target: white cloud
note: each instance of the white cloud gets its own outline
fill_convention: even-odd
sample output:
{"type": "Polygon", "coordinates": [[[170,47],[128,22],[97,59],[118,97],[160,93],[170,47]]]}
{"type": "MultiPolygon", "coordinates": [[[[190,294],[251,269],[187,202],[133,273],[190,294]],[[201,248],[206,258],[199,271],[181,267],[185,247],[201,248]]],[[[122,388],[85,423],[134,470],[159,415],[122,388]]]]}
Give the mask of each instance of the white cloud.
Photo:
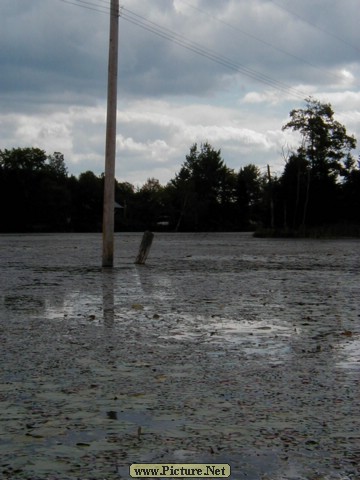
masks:
{"type": "Polygon", "coordinates": [[[352,72],[344,68],[340,71],[340,75],[341,75],[343,79],[343,83],[347,86],[350,86],[354,84],[356,79],[352,72]]]}
{"type": "MultiPolygon", "coordinates": [[[[280,129],[288,119],[289,110],[303,106],[302,99],[310,95],[332,104],[338,118],[356,138],[360,138],[360,91],[358,79],[360,75],[358,9],[357,1],[335,2],[305,0],[301,2],[280,2],[286,9],[265,0],[242,2],[235,0],[155,0],[151,2],[132,0],[125,7],[173,32],[215,54],[218,62],[205,58],[121,19],[120,31],[117,177],[139,185],[149,177],[156,177],[165,184],[179,169],[192,144],[207,141],[221,151],[227,166],[237,169],[248,163],[277,165],[280,169],[283,162],[281,151],[284,146],[296,147],[297,137],[280,129]],[[233,62],[234,69],[226,68],[221,60],[226,58],[233,62]],[[275,89],[269,87],[269,80],[276,85],[275,89]],[[285,84],[290,90],[281,90],[285,84]]],[[[61,2],[3,0],[0,22],[0,39],[2,46],[0,57],[0,110],[1,148],[24,146],[37,146],[49,152],[62,151],[70,172],[76,174],[90,169],[99,175],[104,169],[108,16],[61,2]]]]}

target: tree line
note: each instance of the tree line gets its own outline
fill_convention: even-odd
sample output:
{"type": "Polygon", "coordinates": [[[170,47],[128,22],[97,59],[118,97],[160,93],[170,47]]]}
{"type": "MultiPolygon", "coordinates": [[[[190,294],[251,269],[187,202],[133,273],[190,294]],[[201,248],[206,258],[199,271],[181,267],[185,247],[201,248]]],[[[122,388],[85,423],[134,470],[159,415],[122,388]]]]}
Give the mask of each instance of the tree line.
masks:
{"type": "MultiPolygon", "coordinates": [[[[255,165],[249,164],[236,171],[227,167],[220,150],[216,150],[208,142],[192,145],[178,173],[165,186],[152,177],[140,188],[135,188],[131,183],[115,181],[115,230],[140,231],[148,229],[174,231],[237,231],[256,230],[272,234],[296,235],[310,229],[336,226],[345,229],[360,230],[360,167],[351,154],[356,145],[355,137],[347,135],[345,127],[335,120],[331,105],[308,98],[304,109],[290,111],[290,120],[283,128],[300,132],[300,147],[284,156],[284,172],[279,176],[273,176],[270,168],[264,173],[255,165]]],[[[38,148],[15,148],[0,150],[0,190],[1,232],[101,231],[104,177],[88,170],[77,177],[68,174],[63,154],[57,151],[50,155],[38,148]]]]}

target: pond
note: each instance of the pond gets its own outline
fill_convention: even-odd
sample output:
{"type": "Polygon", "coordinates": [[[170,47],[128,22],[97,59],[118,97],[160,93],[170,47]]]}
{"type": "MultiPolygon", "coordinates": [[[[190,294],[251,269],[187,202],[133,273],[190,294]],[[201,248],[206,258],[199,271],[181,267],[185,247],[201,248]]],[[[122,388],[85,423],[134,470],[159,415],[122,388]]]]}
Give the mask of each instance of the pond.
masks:
{"type": "Polygon", "coordinates": [[[293,480],[360,479],[360,306],[360,240],[309,240],[257,239],[242,233],[156,234],[146,265],[134,265],[142,234],[117,233],[115,239],[115,264],[113,269],[101,269],[101,234],[0,235],[0,265],[1,403],[0,470],[2,478],[41,480],[130,479],[129,466],[134,463],[229,463],[233,480],[293,480]]]}

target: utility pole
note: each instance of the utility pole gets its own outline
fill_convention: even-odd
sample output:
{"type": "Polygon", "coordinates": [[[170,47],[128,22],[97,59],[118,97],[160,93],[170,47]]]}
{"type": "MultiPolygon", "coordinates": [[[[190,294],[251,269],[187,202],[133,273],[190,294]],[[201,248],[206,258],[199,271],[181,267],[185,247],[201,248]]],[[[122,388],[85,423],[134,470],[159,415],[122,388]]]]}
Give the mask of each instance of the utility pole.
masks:
{"type": "Polygon", "coordinates": [[[119,0],[111,0],[110,19],[109,53],[108,68],[107,116],[105,158],[105,175],[104,192],[103,215],[103,246],[102,267],[113,267],[114,249],[114,213],[115,191],[115,166],[116,144],[116,127],[117,105],[117,86],[118,64],[118,46],[119,0]]]}

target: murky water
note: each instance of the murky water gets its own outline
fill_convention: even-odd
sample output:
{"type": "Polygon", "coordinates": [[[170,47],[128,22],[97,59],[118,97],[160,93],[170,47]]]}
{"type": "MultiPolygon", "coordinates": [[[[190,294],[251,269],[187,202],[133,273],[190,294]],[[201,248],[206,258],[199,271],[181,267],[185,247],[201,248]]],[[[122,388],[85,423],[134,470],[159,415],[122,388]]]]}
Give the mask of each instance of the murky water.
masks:
{"type": "Polygon", "coordinates": [[[116,234],[115,268],[101,269],[101,235],[89,234],[55,235],[0,235],[0,324],[2,368],[1,372],[0,473],[4,479],[128,479],[130,463],[230,463],[233,479],[310,479],[360,479],[360,348],[360,248],[359,240],[256,240],[248,234],[156,234],[146,266],[133,265],[141,239],[141,234],[116,234]]]}

